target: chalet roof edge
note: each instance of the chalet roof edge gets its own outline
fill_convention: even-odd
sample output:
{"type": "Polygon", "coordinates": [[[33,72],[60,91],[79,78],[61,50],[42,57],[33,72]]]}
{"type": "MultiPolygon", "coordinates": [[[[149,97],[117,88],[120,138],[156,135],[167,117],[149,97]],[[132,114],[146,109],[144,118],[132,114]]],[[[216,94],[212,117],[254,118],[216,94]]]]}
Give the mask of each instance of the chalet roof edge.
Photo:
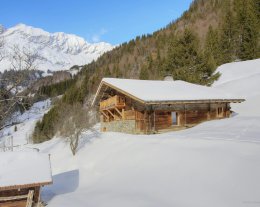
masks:
{"type": "Polygon", "coordinates": [[[28,188],[32,187],[41,186],[49,185],[53,183],[53,180],[49,181],[36,183],[26,184],[13,185],[7,186],[0,186],[0,191],[5,190],[9,190],[23,188],[28,188]]]}
{"type": "Polygon", "coordinates": [[[98,95],[103,83],[103,79],[102,79],[99,85],[93,100],[91,104],[92,108],[94,106],[98,95]]]}
{"type": "Polygon", "coordinates": [[[154,101],[145,101],[146,104],[160,104],[162,103],[167,104],[171,104],[188,103],[212,103],[221,102],[236,103],[240,103],[246,101],[245,99],[199,99],[195,100],[176,100],[172,101],[172,100],[154,101]]]}
{"type": "MultiPolygon", "coordinates": [[[[239,103],[243,102],[246,100],[243,98],[216,98],[212,99],[210,98],[206,99],[200,98],[196,99],[184,100],[180,99],[172,100],[145,100],[138,97],[116,86],[109,82],[109,80],[115,80],[119,78],[103,78],[100,83],[96,93],[92,102],[91,106],[95,105],[96,102],[100,92],[104,84],[107,85],[107,86],[119,91],[124,94],[131,97],[136,100],[142,103],[149,104],[149,105],[156,104],[160,104],[162,103],[167,104],[190,103],[207,103],[220,102],[239,103]]],[[[144,80],[132,79],[118,79],[121,80],[129,80],[142,81],[144,80]]],[[[184,81],[180,81],[188,84],[192,84],[184,81]]],[[[160,80],[151,80],[153,81],[160,82],[160,80]]],[[[151,81],[149,80],[145,80],[146,82],[151,81]]],[[[193,84],[195,85],[197,85],[198,84],[193,84]]],[[[164,82],[166,81],[161,81],[164,82]]]]}
{"type": "MultiPolygon", "coordinates": [[[[104,84],[105,84],[110,87],[115,89],[126,95],[130,96],[134,99],[142,103],[145,103],[146,101],[139,98],[119,88],[115,86],[110,83],[106,82],[106,80],[111,79],[118,79],[116,78],[102,78],[102,79],[97,90],[97,91],[91,104],[91,106],[94,106],[99,93],[103,85],[104,84]]],[[[123,79],[126,80],[139,80],[137,79],[123,79]]]]}

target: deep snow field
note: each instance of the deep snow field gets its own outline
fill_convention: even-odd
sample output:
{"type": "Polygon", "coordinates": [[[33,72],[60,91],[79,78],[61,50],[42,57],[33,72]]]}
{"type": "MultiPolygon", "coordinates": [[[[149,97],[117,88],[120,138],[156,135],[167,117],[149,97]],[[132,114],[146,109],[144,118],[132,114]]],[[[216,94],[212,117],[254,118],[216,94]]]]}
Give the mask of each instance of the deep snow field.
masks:
{"type": "MultiPolygon", "coordinates": [[[[63,138],[56,138],[38,145],[27,144],[24,138],[25,147],[39,148],[41,153],[51,153],[51,160],[54,185],[43,187],[42,197],[49,207],[172,207],[253,207],[260,206],[260,63],[260,59],[250,61],[231,63],[220,66],[218,70],[223,76],[212,86],[246,99],[244,103],[232,105],[232,109],[236,112],[231,118],[206,122],[186,130],[154,135],[132,135],[112,132],[100,133],[97,125],[95,130],[85,132],[82,136],[80,147],[76,156],[72,156],[68,143],[63,138]]],[[[35,121],[28,120],[18,127],[18,132],[9,131],[14,137],[14,141],[21,144],[25,133],[31,133],[35,121]]]]}

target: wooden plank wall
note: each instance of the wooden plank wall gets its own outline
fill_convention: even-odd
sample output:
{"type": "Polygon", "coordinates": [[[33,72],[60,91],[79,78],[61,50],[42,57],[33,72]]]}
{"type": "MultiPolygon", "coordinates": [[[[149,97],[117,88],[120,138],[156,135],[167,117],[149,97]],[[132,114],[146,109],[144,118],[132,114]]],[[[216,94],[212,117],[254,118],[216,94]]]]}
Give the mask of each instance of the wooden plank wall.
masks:
{"type": "MultiPolygon", "coordinates": [[[[40,195],[40,186],[36,186],[38,187],[25,188],[21,188],[19,191],[18,189],[8,190],[0,191],[0,197],[9,197],[21,195],[25,195],[29,193],[30,190],[33,190],[34,192],[33,201],[37,203],[39,201],[40,195]]],[[[8,202],[2,202],[4,203],[0,203],[0,207],[5,207],[5,204],[8,202]]],[[[20,203],[19,205],[16,206],[18,207],[20,207],[20,203]]],[[[12,201],[15,203],[18,201],[12,201]]],[[[26,200],[25,203],[26,205],[26,200]]],[[[7,204],[10,205],[12,204],[7,204]]],[[[22,201],[21,203],[23,203],[22,201]]],[[[15,206],[17,205],[13,205],[15,206]]]]}
{"type": "Polygon", "coordinates": [[[15,201],[4,202],[6,203],[0,203],[0,207],[26,207],[27,199],[23,200],[15,201]]]}
{"type": "Polygon", "coordinates": [[[153,118],[155,122],[154,126],[153,126],[155,130],[159,130],[166,129],[170,127],[171,127],[172,122],[171,117],[171,112],[160,111],[156,111],[153,118]]]}
{"type": "Polygon", "coordinates": [[[195,104],[185,105],[165,106],[166,110],[163,110],[164,106],[158,106],[159,110],[155,111],[154,116],[152,113],[150,117],[151,123],[150,127],[148,124],[148,129],[152,131],[152,130],[157,131],[165,129],[175,128],[189,126],[193,126],[202,122],[210,120],[217,119],[225,118],[230,116],[230,108],[229,104],[223,103],[219,103],[217,104],[195,104]],[[172,125],[171,111],[173,111],[177,112],[178,125],[172,125]],[[218,115],[218,108],[221,108],[222,113],[218,115]],[[154,117],[155,114],[155,119],[154,117]]]}
{"type": "MultiPolygon", "coordinates": [[[[168,104],[148,105],[140,103],[114,90],[114,95],[122,96],[125,100],[124,114],[123,119],[128,120],[136,120],[136,133],[143,133],[147,134],[155,132],[160,130],[173,128],[194,126],[195,125],[205,121],[210,120],[228,117],[230,116],[230,108],[229,103],[203,103],[181,104],[168,104]],[[178,116],[178,125],[172,125],[171,111],[173,111],[177,112],[178,116]],[[221,108],[221,114],[218,113],[218,108],[221,108]]],[[[114,114],[114,118],[108,113],[106,113],[110,121],[118,120],[119,122],[122,118],[114,111],[112,110],[110,111],[114,114]]],[[[101,121],[105,121],[104,115],[101,115],[101,121]]]]}
{"type": "MultiPolygon", "coordinates": [[[[200,123],[207,120],[208,118],[208,111],[196,110],[194,111],[187,111],[186,114],[186,124],[190,124],[191,125],[195,124],[200,123]]],[[[185,119],[185,115],[184,113],[184,117],[185,119]]]]}

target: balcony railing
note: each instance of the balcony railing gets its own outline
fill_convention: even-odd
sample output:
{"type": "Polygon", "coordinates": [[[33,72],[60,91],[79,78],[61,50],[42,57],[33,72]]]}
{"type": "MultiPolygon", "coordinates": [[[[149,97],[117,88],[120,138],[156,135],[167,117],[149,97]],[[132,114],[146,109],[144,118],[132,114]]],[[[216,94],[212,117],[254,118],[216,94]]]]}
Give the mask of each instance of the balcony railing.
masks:
{"type": "Polygon", "coordinates": [[[117,95],[114,96],[105,100],[101,102],[100,103],[100,110],[110,109],[115,108],[121,109],[125,107],[125,98],[121,97],[117,95]]]}

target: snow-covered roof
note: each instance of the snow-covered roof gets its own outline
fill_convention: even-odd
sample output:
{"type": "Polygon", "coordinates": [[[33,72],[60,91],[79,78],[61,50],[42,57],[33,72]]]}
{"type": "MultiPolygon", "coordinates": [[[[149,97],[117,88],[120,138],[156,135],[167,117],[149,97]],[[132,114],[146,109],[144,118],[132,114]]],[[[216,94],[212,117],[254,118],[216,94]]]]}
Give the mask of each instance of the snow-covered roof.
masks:
{"type": "Polygon", "coordinates": [[[236,97],[221,90],[205,86],[190,83],[183,81],[169,81],[147,80],[126,79],[108,78],[103,78],[100,85],[93,103],[95,102],[101,90],[104,85],[116,89],[137,99],[147,103],[152,102],[165,102],[184,101],[217,100],[226,100],[233,101],[238,100],[243,101],[240,97],[236,97]]]}
{"type": "Polygon", "coordinates": [[[18,188],[24,186],[31,186],[44,185],[52,183],[52,178],[50,162],[49,155],[36,152],[0,152],[0,189],[9,189],[18,188]]]}

